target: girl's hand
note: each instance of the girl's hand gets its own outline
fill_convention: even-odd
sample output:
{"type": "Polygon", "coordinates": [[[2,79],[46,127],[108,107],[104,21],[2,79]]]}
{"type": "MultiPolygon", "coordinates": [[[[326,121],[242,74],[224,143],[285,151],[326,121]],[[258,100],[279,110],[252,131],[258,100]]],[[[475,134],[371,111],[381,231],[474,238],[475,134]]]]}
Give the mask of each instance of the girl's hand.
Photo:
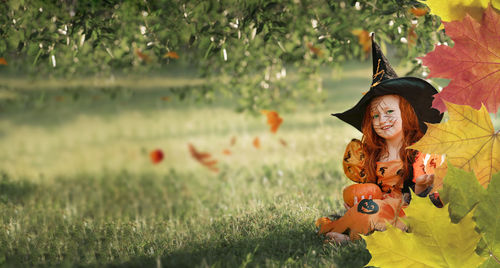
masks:
{"type": "MultiPolygon", "coordinates": [[[[432,188],[433,183],[434,179],[434,174],[429,174],[431,175],[425,174],[420,176],[415,179],[415,193],[418,195],[422,194],[424,192],[430,187],[432,188]]],[[[430,188],[429,191],[430,193],[430,188]]]]}

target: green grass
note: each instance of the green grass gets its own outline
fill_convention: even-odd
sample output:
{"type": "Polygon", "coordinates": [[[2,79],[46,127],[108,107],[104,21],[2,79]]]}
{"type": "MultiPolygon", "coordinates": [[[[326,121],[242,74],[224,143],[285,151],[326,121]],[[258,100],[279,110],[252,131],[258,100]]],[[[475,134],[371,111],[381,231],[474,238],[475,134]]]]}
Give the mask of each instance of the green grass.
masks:
{"type": "Polygon", "coordinates": [[[324,89],[328,91],[328,102],[318,105],[300,104],[294,113],[281,113],[284,122],[276,135],[270,133],[264,117],[235,113],[230,99],[207,104],[199,103],[191,99],[163,101],[162,96],[169,96],[169,88],[202,81],[176,77],[131,79],[104,86],[98,80],[61,82],[53,81],[30,82],[18,79],[7,79],[0,92],[0,264],[4,266],[158,266],[185,267],[286,266],[315,266],[361,267],[368,263],[370,256],[362,241],[341,246],[324,243],[315,233],[314,221],[317,217],[343,212],[341,189],[350,182],[343,174],[340,159],[350,138],[361,137],[353,128],[331,117],[329,113],[342,111],[355,103],[369,84],[370,64],[354,64],[346,67],[342,79],[336,79],[331,71],[324,71],[324,89]],[[219,173],[212,172],[194,160],[189,153],[187,143],[209,153],[218,161],[219,173]],[[154,166],[149,159],[149,152],[157,148],[164,150],[165,160],[154,166]],[[253,148],[252,141],[257,136],[261,141],[261,149],[253,148]],[[231,149],[232,155],[223,155],[223,149],[231,149]],[[231,137],[236,137],[236,145],[230,146],[231,137]],[[287,141],[287,147],[281,144],[280,139],[287,141]]]}

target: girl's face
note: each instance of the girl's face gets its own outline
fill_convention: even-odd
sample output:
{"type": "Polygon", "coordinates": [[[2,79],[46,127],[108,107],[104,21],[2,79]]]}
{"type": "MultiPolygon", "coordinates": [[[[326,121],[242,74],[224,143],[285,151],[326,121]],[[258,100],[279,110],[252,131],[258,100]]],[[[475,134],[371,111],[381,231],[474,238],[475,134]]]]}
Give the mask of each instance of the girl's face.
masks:
{"type": "Polygon", "coordinates": [[[387,140],[396,139],[402,138],[403,134],[401,112],[399,106],[399,97],[394,95],[386,95],[375,98],[371,103],[370,107],[372,119],[372,125],[377,135],[387,140]]]}

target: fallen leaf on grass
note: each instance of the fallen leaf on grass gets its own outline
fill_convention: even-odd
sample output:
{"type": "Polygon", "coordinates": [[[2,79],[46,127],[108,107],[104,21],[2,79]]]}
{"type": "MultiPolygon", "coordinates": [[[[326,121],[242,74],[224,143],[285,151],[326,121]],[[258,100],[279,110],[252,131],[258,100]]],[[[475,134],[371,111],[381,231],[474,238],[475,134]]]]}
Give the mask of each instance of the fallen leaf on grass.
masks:
{"type": "Polygon", "coordinates": [[[161,162],[163,160],[164,156],[164,155],[162,151],[163,150],[157,149],[150,152],[150,157],[151,161],[153,164],[157,164],[161,162]]]}
{"type": "Polygon", "coordinates": [[[460,104],[469,105],[476,109],[480,108],[483,103],[490,113],[496,113],[500,105],[500,15],[490,6],[485,12],[481,24],[468,15],[460,21],[444,23],[446,33],[454,42],[454,46],[440,45],[436,46],[435,50],[421,58],[423,62],[430,70],[429,77],[435,77],[451,79],[450,83],[439,93],[434,96],[433,107],[442,112],[446,110],[444,101],[460,104]]]}
{"type": "Polygon", "coordinates": [[[56,96],[54,97],[57,102],[61,102],[64,101],[64,96],[56,96]]]}
{"type": "Polygon", "coordinates": [[[174,51],[170,51],[170,52],[165,53],[163,57],[164,58],[166,58],[179,59],[179,55],[175,52],[174,51]]]}
{"type": "Polygon", "coordinates": [[[164,96],[160,98],[162,99],[160,100],[166,101],[170,101],[170,97],[166,96],[164,96]]]}
{"type": "Polygon", "coordinates": [[[0,57],[0,65],[8,65],[7,61],[4,59],[6,58],[0,57]]]}
{"type": "Polygon", "coordinates": [[[260,141],[258,137],[255,137],[253,141],[253,146],[258,149],[260,148],[260,141]]]}
{"type": "Polygon", "coordinates": [[[467,171],[473,171],[481,185],[486,188],[490,181],[492,175],[500,170],[500,131],[495,132],[488,112],[483,105],[479,111],[465,105],[460,105],[444,102],[449,112],[449,119],[447,122],[438,124],[427,124],[428,129],[425,135],[416,143],[408,148],[417,150],[423,153],[436,154],[446,154],[446,157],[451,164],[467,171]]]}
{"type": "Polygon", "coordinates": [[[281,124],[282,124],[283,120],[276,111],[274,111],[262,110],[261,113],[267,116],[267,123],[270,127],[270,131],[273,133],[276,133],[281,124]]]}
{"type": "Polygon", "coordinates": [[[191,144],[188,144],[189,150],[193,158],[206,167],[211,170],[215,172],[219,171],[217,167],[215,166],[217,162],[217,160],[213,159],[211,159],[211,154],[205,152],[201,152],[197,151],[195,147],[191,144]]]}

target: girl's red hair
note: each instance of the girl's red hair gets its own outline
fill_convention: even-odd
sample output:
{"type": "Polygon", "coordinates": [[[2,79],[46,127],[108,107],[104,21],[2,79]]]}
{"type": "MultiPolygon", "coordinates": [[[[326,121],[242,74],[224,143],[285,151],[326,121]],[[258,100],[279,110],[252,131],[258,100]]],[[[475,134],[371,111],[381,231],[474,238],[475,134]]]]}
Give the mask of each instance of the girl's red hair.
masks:
{"type": "MultiPolygon", "coordinates": [[[[408,174],[410,165],[412,164],[415,150],[407,149],[406,148],[419,140],[423,135],[420,129],[418,119],[412,107],[406,99],[398,95],[393,95],[399,99],[399,107],[401,112],[403,135],[403,142],[399,153],[400,157],[403,162],[403,172],[402,177],[405,178],[413,174],[408,174]]],[[[365,169],[367,173],[367,178],[376,178],[376,162],[388,153],[386,149],[385,140],[377,135],[372,125],[373,118],[371,114],[370,105],[367,105],[362,125],[363,138],[362,139],[363,148],[365,152],[365,169]]]]}

